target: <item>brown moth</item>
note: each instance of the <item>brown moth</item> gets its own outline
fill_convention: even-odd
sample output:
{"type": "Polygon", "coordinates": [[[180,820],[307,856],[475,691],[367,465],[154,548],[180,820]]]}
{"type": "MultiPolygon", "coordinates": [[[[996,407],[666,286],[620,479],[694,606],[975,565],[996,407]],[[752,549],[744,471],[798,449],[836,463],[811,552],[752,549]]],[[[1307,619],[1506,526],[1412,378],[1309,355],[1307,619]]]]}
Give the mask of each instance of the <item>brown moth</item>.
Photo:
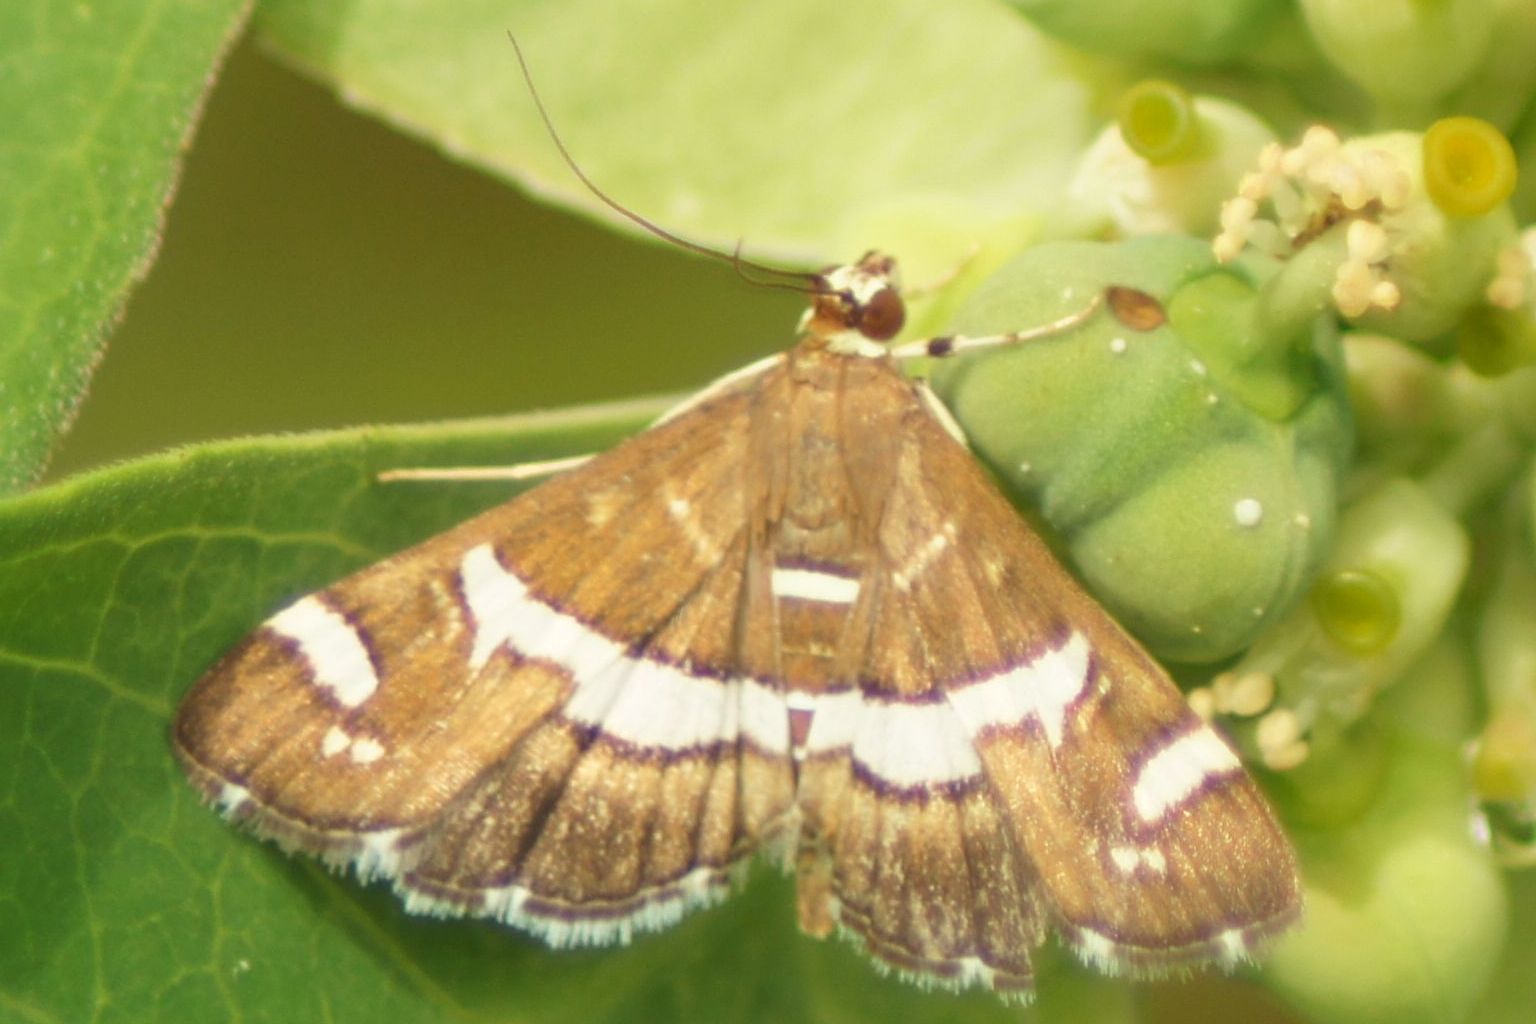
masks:
{"type": "Polygon", "coordinates": [[[812,277],[812,304],[793,348],[730,376],[648,431],[482,515],[279,611],[197,682],[174,719],[174,749],[193,781],[225,814],[282,845],[393,883],[413,912],[498,918],[558,946],[622,942],[726,896],[754,854],[767,850],[797,872],[801,928],[820,937],[838,926],[858,937],[876,960],[925,982],[1029,993],[1032,951],[1053,931],[1085,961],[1110,973],[1150,974],[1207,962],[1235,964],[1298,916],[1301,895],[1293,849],[1225,741],[1190,709],[1166,673],[1075,583],[975,461],[925,387],[901,373],[899,358],[1021,340],[1080,322],[1088,313],[1036,332],[885,347],[904,317],[890,259],[874,254],[812,277]]]}

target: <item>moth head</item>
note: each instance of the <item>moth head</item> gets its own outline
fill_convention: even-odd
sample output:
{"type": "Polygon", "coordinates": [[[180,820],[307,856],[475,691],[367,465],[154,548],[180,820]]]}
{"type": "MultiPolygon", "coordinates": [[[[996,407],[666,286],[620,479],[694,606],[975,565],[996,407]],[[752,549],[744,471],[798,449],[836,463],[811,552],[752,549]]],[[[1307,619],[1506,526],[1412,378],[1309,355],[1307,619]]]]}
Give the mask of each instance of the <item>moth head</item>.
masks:
{"type": "Polygon", "coordinates": [[[878,343],[889,341],[899,333],[905,321],[905,306],[901,295],[896,260],[882,253],[870,251],[855,263],[827,268],[815,276],[812,303],[802,324],[803,332],[824,340],[831,349],[849,354],[883,355],[884,349],[878,343]]]}

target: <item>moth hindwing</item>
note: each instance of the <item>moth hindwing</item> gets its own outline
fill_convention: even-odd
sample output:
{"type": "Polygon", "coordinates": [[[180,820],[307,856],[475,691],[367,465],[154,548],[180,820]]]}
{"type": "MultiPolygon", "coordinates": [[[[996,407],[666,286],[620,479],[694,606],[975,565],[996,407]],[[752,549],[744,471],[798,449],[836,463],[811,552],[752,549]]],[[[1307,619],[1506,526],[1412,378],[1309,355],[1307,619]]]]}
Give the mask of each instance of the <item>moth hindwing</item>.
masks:
{"type": "MultiPolygon", "coordinates": [[[[1295,856],[1260,793],[1220,736],[1191,711],[1167,676],[1059,566],[881,344],[902,319],[890,260],[873,254],[819,276],[800,341],[786,353],[733,376],[660,425],[497,508],[279,611],[197,682],[174,719],[173,746],[193,781],[229,815],[281,844],[391,881],[413,911],[497,917],[559,946],[624,941],[725,896],[755,851],[772,850],[799,873],[801,928],[822,935],[838,925],[860,937],[872,957],[924,981],[1028,994],[1032,952],[1053,930],[1087,962],[1109,972],[1152,973],[1203,962],[1236,963],[1297,916],[1300,899],[1295,856]]],[[[977,339],[942,339],[896,352],[959,350],[977,339]]]]}

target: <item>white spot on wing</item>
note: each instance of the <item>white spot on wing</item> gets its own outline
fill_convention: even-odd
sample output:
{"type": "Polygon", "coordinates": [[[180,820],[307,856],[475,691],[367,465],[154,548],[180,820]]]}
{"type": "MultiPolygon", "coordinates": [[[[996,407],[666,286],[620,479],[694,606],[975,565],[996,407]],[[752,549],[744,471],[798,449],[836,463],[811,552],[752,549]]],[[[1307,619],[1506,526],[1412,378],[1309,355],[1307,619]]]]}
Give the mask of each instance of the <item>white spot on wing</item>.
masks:
{"type": "Polygon", "coordinates": [[[323,737],[321,745],[321,752],[323,757],[329,758],[345,750],[351,744],[351,737],[338,726],[332,726],[323,737]]]}
{"type": "Polygon", "coordinates": [[[226,816],[232,815],[241,809],[251,798],[249,791],[244,787],[231,782],[224,782],[214,798],[214,802],[220,813],[226,816]]]}
{"type": "Polygon", "coordinates": [[[1235,964],[1247,958],[1247,944],[1240,929],[1228,929],[1220,934],[1217,940],[1221,950],[1221,957],[1224,962],[1231,964],[1235,964]]]}
{"type": "Polygon", "coordinates": [[[1048,649],[1030,660],[978,682],[948,690],[948,700],[973,739],[990,727],[1015,725],[1030,717],[1040,724],[1052,749],[1058,748],[1063,740],[1068,710],[1083,694],[1088,684],[1089,648],[1086,639],[1074,630],[1060,647],[1048,649]]]}
{"type": "Polygon", "coordinates": [[[819,701],[827,699],[825,695],[821,696],[800,690],[791,690],[785,697],[786,706],[790,709],[798,711],[814,711],[817,707],[819,701]]]}
{"type": "Polygon", "coordinates": [[[1112,847],[1110,853],[1111,859],[1118,870],[1127,875],[1134,874],[1137,869],[1143,865],[1156,874],[1163,874],[1166,870],[1166,859],[1161,850],[1151,846],[1137,847],[1112,847]]]}
{"type": "Polygon", "coordinates": [[[805,755],[823,754],[847,749],[856,763],[879,780],[897,786],[911,788],[970,781],[979,777],[982,767],[969,734],[952,707],[944,703],[918,703],[879,699],[854,688],[826,694],[790,693],[788,700],[790,708],[814,713],[805,746],[805,755]]]}
{"type": "Polygon", "coordinates": [[[786,751],[790,742],[788,714],[783,693],[750,678],[744,678],[740,681],[739,706],[739,732],[767,750],[774,751],[786,751]]]}
{"type": "Polygon", "coordinates": [[[772,571],[771,586],[773,593],[779,598],[792,598],[823,603],[852,604],[857,598],[860,588],[859,579],[811,569],[774,567],[772,571]]]}
{"type": "Polygon", "coordinates": [[[668,514],[680,528],[698,558],[699,564],[712,567],[720,561],[723,551],[718,538],[704,529],[692,504],[685,498],[673,495],[667,502],[668,514]]]}
{"type": "Polygon", "coordinates": [[[806,738],[805,752],[809,755],[850,747],[854,739],[863,702],[863,695],[854,688],[825,694],[810,694],[796,691],[789,694],[790,706],[796,710],[813,712],[810,730],[806,738]]]}
{"type": "Polygon", "coordinates": [[[995,970],[987,965],[979,957],[967,956],[959,959],[956,963],[958,970],[955,987],[960,988],[974,986],[990,989],[995,989],[995,970]]]}
{"type": "Polygon", "coordinates": [[[1141,767],[1134,782],[1133,801],[1137,813],[1144,822],[1155,823],[1197,792],[1207,780],[1238,771],[1241,765],[1236,756],[1214,730],[1204,724],[1176,738],[1154,754],[1141,767]]]}
{"type": "Polygon", "coordinates": [[[316,685],[331,690],[337,700],[346,707],[358,707],[376,691],[379,682],[365,647],[353,626],[339,613],[328,607],[316,596],[310,594],[275,615],[266,622],[266,628],[295,642],[308,665],[316,685]]]}
{"type": "Polygon", "coordinates": [[[957,530],[953,522],[946,521],[939,532],[934,534],[901,566],[893,572],[893,583],[899,591],[908,591],[915,581],[927,568],[956,538],[957,530]]]}
{"type": "Polygon", "coordinates": [[[1114,973],[1118,966],[1115,943],[1110,937],[1092,929],[1082,928],[1076,930],[1074,943],[1078,953],[1084,961],[1106,973],[1114,973]]]}
{"type": "Polygon", "coordinates": [[[427,585],[436,619],[444,644],[457,645],[464,630],[460,606],[451,590],[442,579],[434,579],[427,585]]]}
{"type": "Polygon", "coordinates": [[[1238,525],[1249,528],[1259,525],[1263,518],[1264,510],[1262,503],[1257,499],[1249,497],[1240,499],[1234,503],[1233,510],[1234,517],[1238,525]]]}
{"type": "Polygon", "coordinates": [[[403,833],[399,828],[360,835],[361,846],[353,856],[353,862],[359,878],[365,881],[375,877],[396,877],[400,874],[403,864],[400,845],[403,833]]]}
{"type": "Polygon", "coordinates": [[[969,781],[980,777],[982,767],[970,737],[948,703],[912,704],[874,702],[866,697],[859,712],[851,747],[854,761],[882,780],[903,787],[917,787],[969,781]]]}
{"type": "Polygon", "coordinates": [[[527,658],[553,662],[568,671],[576,684],[563,713],[576,723],[598,727],[610,736],[638,746],[676,751],[721,741],[730,742],[742,734],[767,750],[787,752],[789,743],[788,719],[783,694],[757,680],[742,678],[723,680],[692,674],[684,668],[632,655],[621,645],[530,594],[523,582],[503,567],[488,543],[468,550],[460,566],[464,597],[473,617],[474,641],[470,667],[479,669],[504,644],[527,658]]]}
{"type": "Polygon", "coordinates": [[[382,757],[386,749],[377,741],[369,737],[362,737],[354,740],[351,747],[350,756],[353,762],[360,765],[370,764],[382,757]]]}

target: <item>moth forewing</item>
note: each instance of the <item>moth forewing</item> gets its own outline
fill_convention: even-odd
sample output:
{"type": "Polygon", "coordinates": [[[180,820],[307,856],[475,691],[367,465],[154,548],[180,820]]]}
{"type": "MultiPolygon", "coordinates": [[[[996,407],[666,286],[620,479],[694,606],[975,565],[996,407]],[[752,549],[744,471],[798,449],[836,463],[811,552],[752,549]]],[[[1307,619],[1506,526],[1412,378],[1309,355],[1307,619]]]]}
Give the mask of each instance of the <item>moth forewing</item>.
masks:
{"type": "Polygon", "coordinates": [[[199,683],[181,706],[174,733],[178,753],[211,796],[238,786],[241,816],[257,831],[309,852],[350,859],[393,878],[421,909],[500,916],[558,941],[600,941],[673,919],[682,908],[718,895],[722,877],[791,806],[782,695],[772,683],[735,674],[734,614],[747,554],[741,465],[748,395],[736,393],[640,436],[562,477],[283,610],[199,683]],[[383,749],[359,764],[355,743],[366,736],[383,749]],[[290,609],[322,604],[331,614],[309,619],[290,609]]]}
{"type": "MultiPolygon", "coordinates": [[[[782,849],[801,877],[800,919],[813,935],[841,924],[879,961],[931,983],[1029,993],[1032,952],[1053,928],[1086,960],[1106,970],[1154,971],[1203,961],[1234,962],[1297,915],[1299,890],[1291,847],[1225,742],[1189,710],[1170,680],[1061,568],[881,345],[901,319],[892,261],[877,254],[818,276],[798,345],[725,380],[648,431],[487,513],[280,611],[193,687],[174,721],[174,747],[195,782],[228,813],[285,845],[390,878],[414,911],[496,917],[559,945],[624,941],[725,895],[755,850],[782,849]]],[[[1037,336],[1024,332],[990,339],[940,339],[919,348],[931,354],[1037,336]]]]}

